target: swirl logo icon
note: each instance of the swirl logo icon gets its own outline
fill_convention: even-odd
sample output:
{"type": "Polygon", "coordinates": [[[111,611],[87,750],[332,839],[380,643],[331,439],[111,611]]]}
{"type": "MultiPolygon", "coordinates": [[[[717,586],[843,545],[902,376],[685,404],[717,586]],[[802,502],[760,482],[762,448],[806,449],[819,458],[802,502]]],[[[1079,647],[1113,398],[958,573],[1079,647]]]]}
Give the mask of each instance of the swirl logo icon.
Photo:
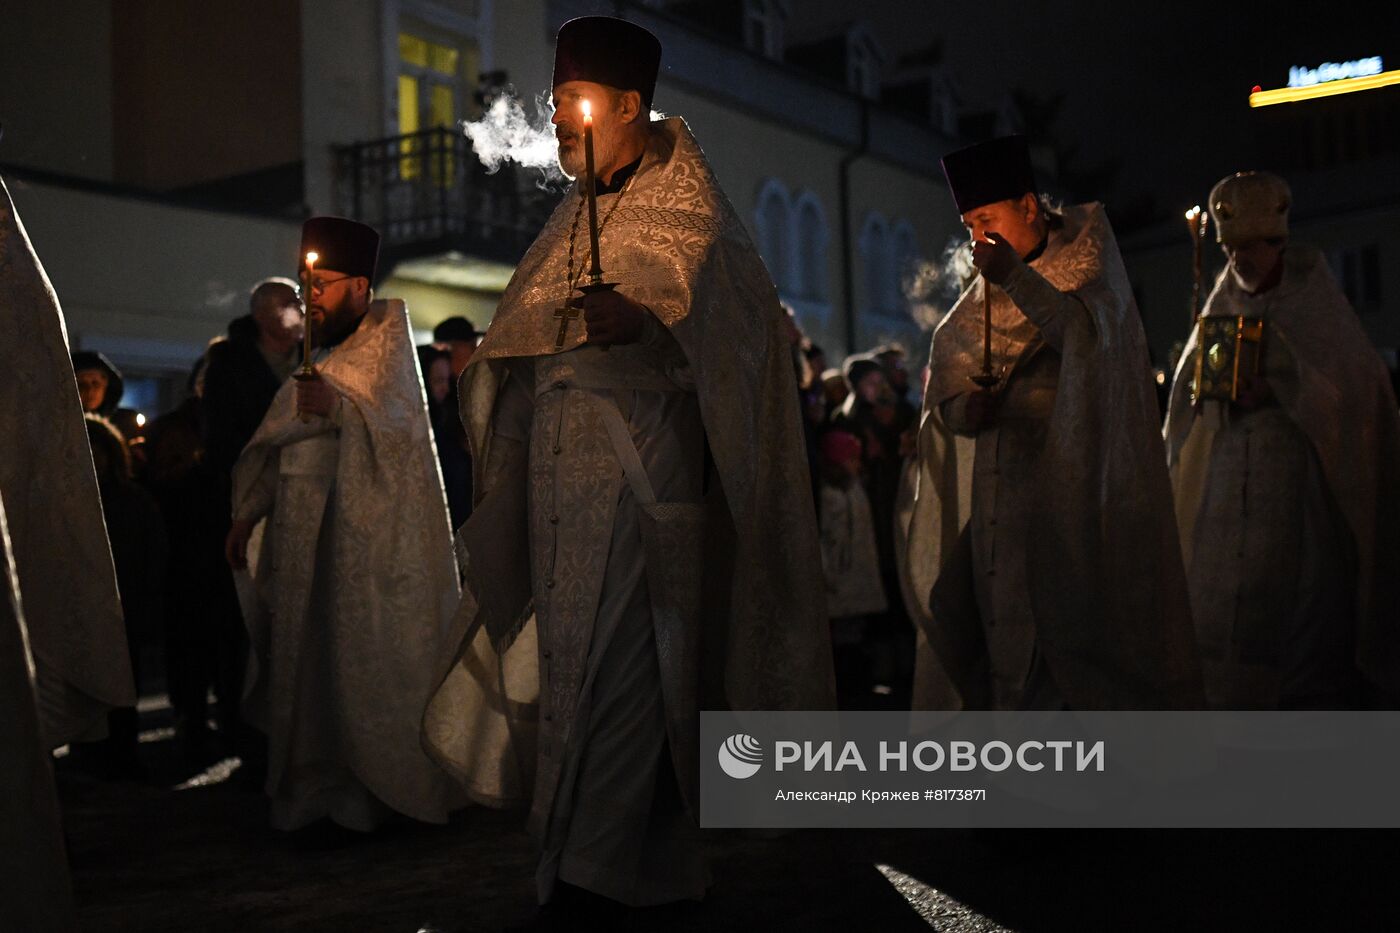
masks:
{"type": "Polygon", "coordinates": [[[726,739],[718,751],[719,764],[724,772],[730,777],[736,779],[746,779],[755,774],[761,766],[763,757],[762,745],[757,740],[748,734],[735,734],[726,739]]]}

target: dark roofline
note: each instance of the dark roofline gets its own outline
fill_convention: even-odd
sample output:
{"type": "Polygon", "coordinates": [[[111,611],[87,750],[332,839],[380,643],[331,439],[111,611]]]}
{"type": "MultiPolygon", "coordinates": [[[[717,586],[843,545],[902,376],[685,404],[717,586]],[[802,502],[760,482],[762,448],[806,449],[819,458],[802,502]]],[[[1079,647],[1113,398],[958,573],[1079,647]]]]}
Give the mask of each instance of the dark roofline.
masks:
{"type": "Polygon", "coordinates": [[[254,219],[298,223],[303,218],[290,216],[284,211],[242,209],[195,196],[163,193],[130,185],[71,175],[14,163],[0,162],[0,175],[57,188],[144,202],[164,207],[192,210],[215,214],[246,217],[254,219]]]}

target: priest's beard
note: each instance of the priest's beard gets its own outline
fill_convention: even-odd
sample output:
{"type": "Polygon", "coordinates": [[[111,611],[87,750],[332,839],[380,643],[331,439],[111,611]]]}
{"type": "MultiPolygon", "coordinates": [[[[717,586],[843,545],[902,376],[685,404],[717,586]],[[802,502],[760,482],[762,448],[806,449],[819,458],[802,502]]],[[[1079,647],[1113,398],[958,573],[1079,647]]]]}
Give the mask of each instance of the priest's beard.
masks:
{"type": "Polygon", "coordinates": [[[356,330],[367,309],[367,299],[358,299],[352,294],[342,294],[333,302],[327,302],[324,297],[313,306],[324,312],[319,320],[313,322],[314,329],[313,336],[315,344],[318,348],[326,349],[337,346],[356,330]]]}
{"type": "Polygon", "coordinates": [[[568,141],[561,140],[558,153],[558,161],[561,171],[566,175],[572,178],[577,178],[582,176],[585,170],[585,158],[581,136],[573,136],[568,141]]]}
{"type": "MultiPolygon", "coordinates": [[[[558,154],[559,166],[564,173],[572,178],[580,178],[585,174],[586,164],[582,128],[575,133],[560,134],[558,154]]],[[[594,139],[595,171],[611,164],[613,155],[617,150],[616,137],[608,123],[595,122],[593,135],[594,139]]]]}

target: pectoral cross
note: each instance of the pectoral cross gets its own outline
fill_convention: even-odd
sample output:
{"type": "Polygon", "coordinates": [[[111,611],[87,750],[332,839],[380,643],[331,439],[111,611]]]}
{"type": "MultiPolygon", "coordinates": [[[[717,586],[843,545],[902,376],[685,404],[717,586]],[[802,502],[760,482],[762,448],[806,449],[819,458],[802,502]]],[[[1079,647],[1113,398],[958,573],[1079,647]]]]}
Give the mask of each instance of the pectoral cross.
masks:
{"type": "Polygon", "coordinates": [[[560,322],[558,333],[556,339],[555,350],[563,350],[570,322],[580,316],[580,309],[566,302],[566,304],[556,309],[553,314],[560,322]]]}

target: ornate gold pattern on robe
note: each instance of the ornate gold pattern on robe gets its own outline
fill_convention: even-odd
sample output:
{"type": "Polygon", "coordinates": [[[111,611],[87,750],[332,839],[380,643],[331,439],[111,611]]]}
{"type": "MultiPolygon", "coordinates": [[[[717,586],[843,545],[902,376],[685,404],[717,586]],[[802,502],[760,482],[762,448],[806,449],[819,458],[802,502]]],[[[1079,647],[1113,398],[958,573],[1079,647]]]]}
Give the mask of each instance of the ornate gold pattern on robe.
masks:
{"type": "Polygon", "coordinates": [[[389,808],[427,822],[445,822],[451,796],[450,783],[421,748],[418,729],[440,658],[450,650],[448,624],[459,596],[445,495],[432,446],[424,392],[406,311],[401,301],[375,301],[357,330],[317,368],[342,397],[340,429],[318,416],[304,423],[296,413],[294,380],[284,384],[233,472],[235,518],[271,517],[254,573],[259,598],[245,609],[257,664],[247,703],[249,719],[269,734],[268,792],[274,801],[274,818],[290,829],[326,814],[318,794],[356,794],[356,782],[389,808]]]}
{"type": "Polygon", "coordinates": [[[73,372],[64,318],[56,296],[33,250],[6,188],[0,180],[0,324],[7,336],[0,343],[0,430],[10,441],[0,459],[0,492],[5,499],[35,665],[43,731],[48,746],[105,735],[107,709],[136,703],[123,617],[88,438],[73,372]]]}

